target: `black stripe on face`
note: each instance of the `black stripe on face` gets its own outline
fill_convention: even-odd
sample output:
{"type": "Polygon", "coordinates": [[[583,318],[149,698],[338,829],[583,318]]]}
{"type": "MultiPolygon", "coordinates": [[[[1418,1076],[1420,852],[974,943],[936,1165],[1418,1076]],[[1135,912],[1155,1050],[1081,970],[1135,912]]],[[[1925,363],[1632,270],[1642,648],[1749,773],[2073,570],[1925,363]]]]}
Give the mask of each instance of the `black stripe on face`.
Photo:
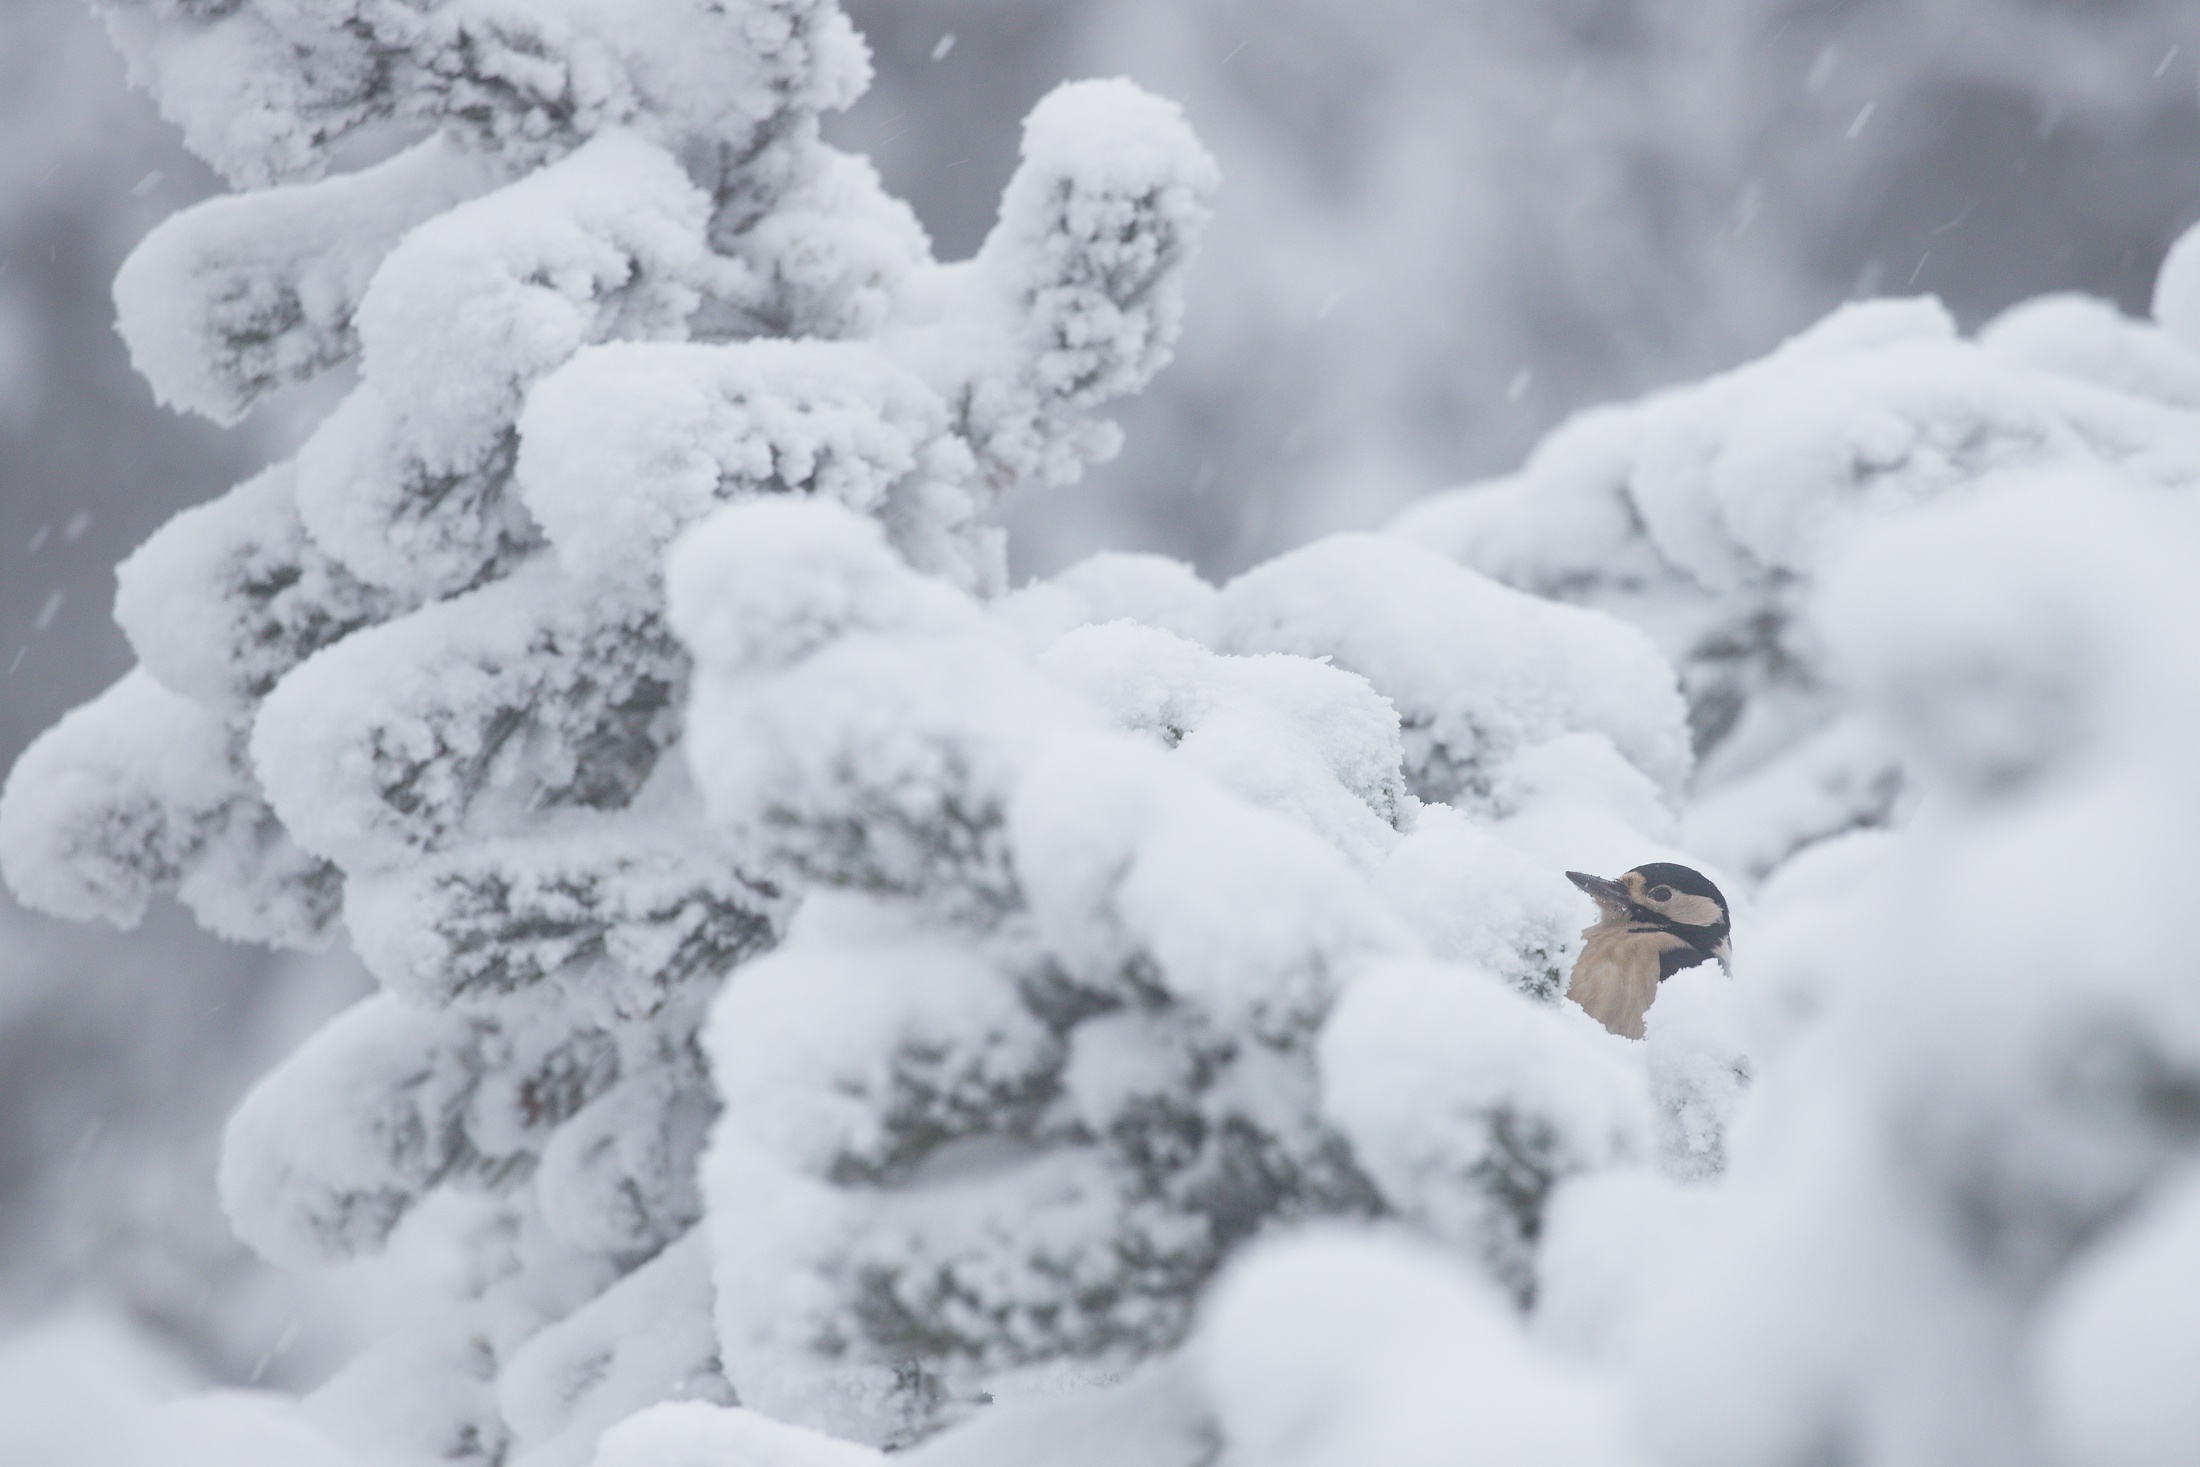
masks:
{"type": "Polygon", "coordinates": [[[1659,979],[1661,983],[1675,974],[1711,960],[1710,954],[1691,944],[1669,948],[1660,953],[1660,972],[1659,979]]]}

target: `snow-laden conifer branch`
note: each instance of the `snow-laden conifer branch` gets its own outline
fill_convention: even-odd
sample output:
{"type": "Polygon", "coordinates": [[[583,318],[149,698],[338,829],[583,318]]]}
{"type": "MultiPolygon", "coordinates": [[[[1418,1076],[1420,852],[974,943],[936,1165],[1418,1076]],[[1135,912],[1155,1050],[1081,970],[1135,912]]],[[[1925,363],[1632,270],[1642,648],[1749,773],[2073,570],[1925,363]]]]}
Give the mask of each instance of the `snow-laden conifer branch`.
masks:
{"type": "MultiPolygon", "coordinates": [[[[827,0],[143,2],[104,7],[136,78],[242,192],[186,211],[147,239],[117,283],[123,336],[162,400],[231,423],[283,389],[349,366],[358,381],[295,457],[163,528],[125,565],[117,611],[142,667],[36,744],[0,799],[0,856],[17,891],[50,910],[129,923],[167,892],[227,936],[308,945],[345,929],[385,989],[296,1052],[240,1109],[227,1137],[222,1190],[240,1232],[272,1256],[303,1263],[377,1249],[438,1190],[473,1196],[476,1295],[445,1323],[377,1346],[308,1404],[332,1430],[403,1453],[579,1462],[606,1423],[668,1394],[731,1398],[707,1316],[695,1160],[718,1104],[694,1037],[713,992],[781,935],[809,877],[867,851],[882,872],[936,835],[929,815],[960,797],[911,787],[860,812],[825,845],[733,840],[704,824],[681,745],[693,667],[666,621],[660,559],[678,534],[730,501],[831,500],[883,526],[877,551],[938,604],[981,617],[959,590],[998,591],[1004,562],[985,510],[1017,482],[1065,482],[1112,441],[1090,414],[1142,386],[1166,361],[1181,322],[1181,283],[1217,177],[1176,110],[1119,81],[1065,88],[1036,111],[995,238],[975,261],[945,266],[869,165],[821,143],[817,116],[854,99],[867,76],[862,44],[827,0]],[[361,1405],[386,1387],[419,1399],[388,1421],[361,1405]]],[[[814,711],[788,725],[805,749],[857,748],[865,734],[814,711]]],[[[997,836],[969,846],[1011,900],[997,836]]],[[[778,636],[765,595],[743,637],[778,636]]],[[[974,791],[968,827],[1001,822],[974,791]]]]}

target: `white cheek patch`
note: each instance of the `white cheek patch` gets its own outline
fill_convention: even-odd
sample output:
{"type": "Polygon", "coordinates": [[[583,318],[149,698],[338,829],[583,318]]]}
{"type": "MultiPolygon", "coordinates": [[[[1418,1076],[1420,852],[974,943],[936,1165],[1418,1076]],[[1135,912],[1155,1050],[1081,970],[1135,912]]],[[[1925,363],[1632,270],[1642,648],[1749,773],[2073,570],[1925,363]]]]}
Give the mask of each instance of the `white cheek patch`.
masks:
{"type": "Polygon", "coordinates": [[[1714,926],[1724,919],[1717,903],[1710,898],[1694,894],[1680,893],[1661,904],[1654,904],[1656,909],[1680,924],[1701,927],[1714,926]]]}

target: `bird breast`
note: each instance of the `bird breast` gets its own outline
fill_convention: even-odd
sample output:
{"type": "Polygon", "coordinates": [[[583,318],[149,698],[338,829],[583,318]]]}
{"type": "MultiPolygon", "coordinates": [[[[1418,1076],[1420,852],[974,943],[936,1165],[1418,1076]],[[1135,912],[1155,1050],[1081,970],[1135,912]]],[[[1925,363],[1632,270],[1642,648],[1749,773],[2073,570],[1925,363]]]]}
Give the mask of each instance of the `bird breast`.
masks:
{"type": "Polygon", "coordinates": [[[1644,1016],[1656,997],[1663,970],[1663,955],[1672,949],[1689,947],[1688,941],[1671,932],[1623,923],[1597,926],[1584,930],[1585,945],[1572,973],[1566,995],[1612,1032],[1628,1039],[1644,1038],[1644,1016]]]}

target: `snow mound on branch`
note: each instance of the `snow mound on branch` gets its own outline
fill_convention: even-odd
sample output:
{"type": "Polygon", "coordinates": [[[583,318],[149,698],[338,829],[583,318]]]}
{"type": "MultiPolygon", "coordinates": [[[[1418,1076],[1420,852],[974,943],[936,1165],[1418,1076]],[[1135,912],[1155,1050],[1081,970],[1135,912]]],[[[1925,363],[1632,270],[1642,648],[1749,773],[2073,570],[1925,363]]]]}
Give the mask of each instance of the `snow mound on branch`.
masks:
{"type": "Polygon", "coordinates": [[[1223,1279],[1205,1308],[1196,1350],[1230,1459],[1289,1467],[1346,1467],[1375,1461],[1407,1467],[1458,1462],[1463,1449],[1494,1461],[1562,1467],[1619,1467],[1640,1461],[1625,1445],[1615,1404],[1592,1378],[1533,1352],[1500,1296],[1424,1246],[1388,1235],[1315,1232],[1257,1250],[1223,1279]]]}
{"type": "Polygon", "coordinates": [[[1624,1371],[1632,1356],[1645,1294],[1693,1250],[1722,1200],[1715,1190],[1685,1186],[1644,1167],[1617,1167],[1574,1176],[1559,1185],[1548,1203],[1536,1255],[1536,1295],[1530,1327],[1537,1344],[1582,1361],[1624,1371]]]}
{"type": "Polygon", "coordinates": [[[312,544],[297,511],[295,466],[287,463],[270,468],[210,503],[177,514],[117,568],[116,619],[144,667],[170,689],[211,708],[241,712],[266,695],[285,674],[320,648],[407,608],[400,598],[363,582],[312,544]]]}
{"type": "Polygon", "coordinates": [[[315,377],[353,356],[358,348],[355,314],[376,273],[407,231],[490,189],[497,180],[489,161],[437,137],[371,169],[312,184],[211,199],[166,221],[140,242],[115,278],[117,323],[136,367],[162,403],[232,425],[269,393],[315,377]]]}
{"type": "Polygon", "coordinates": [[[1410,797],[1404,788],[1396,712],[1363,679],[1308,659],[1274,654],[1255,657],[1221,657],[1158,628],[1119,622],[1076,630],[1056,640],[1039,662],[1042,672],[1090,697],[1119,727],[1173,748],[1250,803],[1295,818],[1366,868],[1390,848],[1410,797]]]}
{"type": "Polygon", "coordinates": [[[982,467],[996,481],[1058,486],[1076,481],[1085,464],[1113,457],[1121,438],[1113,423],[1082,417],[1086,410],[1139,389],[1170,361],[1183,321],[1183,276],[1220,184],[1220,173],[1175,106],[1119,79],[1065,84],[1041,100],[1026,121],[1019,167],[1002,198],[998,220],[975,258],[913,285],[905,308],[884,334],[889,345],[946,393],[967,385],[961,404],[965,431],[982,467]]]}
{"type": "Polygon", "coordinates": [[[1411,949],[1405,930],[1365,889],[1340,853],[1295,824],[1224,795],[1160,752],[1132,742],[1091,740],[1064,745],[1034,769],[1017,797],[1012,817],[1019,871],[1039,929],[1072,976],[1101,988],[1126,969],[1152,974],[1149,980],[1232,1028],[1277,1040],[1324,1015],[1345,971],[1372,957],[1411,949]]]}
{"type": "Polygon", "coordinates": [[[316,542],[364,580],[437,595],[475,583],[485,567],[533,539],[534,531],[503,491],[512,458],[511,432],[531,387],[584,346],[610,338],[678,339],[701,299],[712,265],[703,239],[711,206],[670,155],[629,133],[615,132],[495,193],[461,204],[410,232],[379,267],[357,310],[363,384],[320,428],[298,456],[299,511],[316,542]]]}
{"type": "Polygon", "coordinates": [[[336,872],[295,846],[256,791],[241,758],[237,734],[215,713],[176,695],[139,669],[48,731],[17,761],[0,796],[0,868],[21,898],[36,908],[79,920],[102,919],[126,928],[138,923],[155,893],[174,889],[207,927],[236,939],[310,948],[322,945],[330,934],[340,894],[336,872]]]}
{"type": "Polygon", "coordinates": [[[785,668],[849,632],[951,632],[975,628],[979,619],[969,601],[935,580],[909,575],[876,522],[849,514],[833,504],[768,499],[742,505],[740,513],[715,516],[682,539],[667,563],[667,597],[671,622],[706,671],[727,676],[785,668]]]}
{"type": "Polygon", "coordinates": [[[2170,1467],[2200,1451],[2200,1407],[2188,1385],[2200,1371],[2200,1342],[2189,1325],[2200,1305],[2200,1174],[2190,1168],[2165,1184],[2138,1217],[2121,1224],[2065,1281],[2045,1309],[2031,1342],[2051,1440],[2072,1467],[2170,1467]]]}
{"type": "Polygon", "coordinates": [[[1372,875],[1376,890],[1414,931],[1435,958],[1489,971],[1528,997],[1555,1001],[1572,963],[1583,916],[1580,894],[1561,874],[1465,814],[1443,806],[1425,806],[1372,875]]]}
{"type": "Polygon", "coordinates": [[[1998,495],[1999,512],[1954,510],[1915,518],[1871,539],[1825,589],[1819,608],[1827,643],[1912,764],[1929,774],[1938,786],[1976,798],[2004,798],[2059,768],[2090,765],[2136,741],[2143,747],[2179,726],[2192,711],[2193,679],[2160,677],[2154,670],[2183,643],[2185,628],[2156,619],[2184,613],[2182,548],[2200,525],[2200,515],[2182,500],[2146,505],[2104,475],[2007,485],[1998,495]],[[2133,537],[2147,517],[2162,520],[2163,543],[2137,549],[2133,537]]]}
{"type": "Polygon", "coordinates": [[[1727,1171],[1727,1133],[1754,1076],[1749,1046],[1735,1000],[1735,980],[1717,963],[1704,963],[1678,973],[1660,984],[1657,998],[1646,1018],[1645,1056],[1654,1099],[1659,1163],[1677,1181],[1698,1182],[1713,1180],[1727,1171]]]}
{"type": "Polygon", "coordinates": [[[717,1405],[731,1404],[731,1393],[718,1369],[707,1251],[701,1234],[691,1233],[564,1319],[552,1324],[514,1351],[498,1377],[497,1392],[502,1413],[520,1438],[532,1444],[518,1460],[526,1467],[587,1467],[606,1429],[658,1402],[694,1400],[717,1405]]]}
{"type": "Polygon", "coordinates": [[[2189,352],[2200,353],[2200,229],[2190,229],[2171,246],[2159,270],[2151,303],[2151,315],[2167,335],[2189,352]]]}
{"type": "Polygon", "coordinates": [[[1482,1263],[1492,1276],[1523,1297],[1532,1291],[1534,1246],[1546,1198],[1567,1177],[1642,1159],[1650,1153],[1650,1106],[1627,1042],[1608,1034],[1576,1006],[1536,1004],[1484,973],[1461,967],[1417,963],[1374,966],[1347,989],[1323,1030],[1319,1049],[1325,1114],[1353,1144],[1357,1158],[1401,1217],[1482,1263]]]}
{"type": "Polygon", "coordinates": [[[632,1417],[605,1434],[592,1467],[880,1467],[884,1460],[882,1453],[816,1431],[779,1422],[754,1411],[689,1402],[666,1403],[632,1417]]]}
{"type": "MultiPolygon", "coordinates": [[[[2118,1222],[2168,1198],[2195,1145],[2188,1096],[2200,1082],[2200,1002],[2182,958],[2182,852],[2200,805],[2188,752],[2200,719],[2200,596],[2184,572],[2200,534],[2190,501],[2081,474],[2055,474],[1942,504],[1860,534],[1826,576],[1816,619],[1845,684],[1926,786],[1916,823],[1881,852],[1796,884],[1816,895],[1808,925],[1760,956],[1763,982],[1818,1009],[1785,1037],[1739,1146],[1749,1177],[1706,1226],[1702,1249],[1660,1282],[1644,1308],[1631,1388],[1652,1449],[1679,1460],[1735,1464],[1792,1458],[1837,1440],[1880,1460],[2034,1455],[2039,1385],[2027,1348],[2047,1297],[2084,1297],[2086,1265],[2118,1222]]],[[[2055,1376],[2052,1424],[2082,1460],[2116,1438],[2095,1435],[2117,1410],[2156,1410],[2109,1373],[2070,1371],[2055,1376]]]]}
{"type": "Polygon", "coordinates": [[[1204,225],[1221,175],[1174,105],[1119,78],[1066,84],[1042,99],[1025,120],[1019,169],[1002,199],[999,224],[982,249],[978,263],[1030,309],[1025,329],[1039,349],[1031,371],[1043,390],[1073,403],[1105,401],[1143,384],[1166,363],[1181,329],[1183,306],[1179,256],[1204,225]]]}
{"type": "Polygon", "coordinates": [[[2125,317],[2111,302],[2076,294],[2055,294],[2019,303],[1989,322],[1979,333],[1979,345],[2002,360],[2152,402],[2183,409],[2200,409],[2200,358],[2163,326],[2125,317]]]}
{"type": "Polygon", "coordinates": [[[679,350],[613,344],[582,353],[534,393],[520,427],[523,445],[518,472],[524,498],[569,570],[580,576],[649,577],[676,536],[728,500],[771,494],[821,497],[866,514],[879,512],[896,483],[928,468],[949,479],[967,465],[967,453],[946,439],[948,408],[924,383],[865,343],[759,341],[679,350]]]}
{"type": "Polygon", "coordinates": [[[1994,471],[2087,459],[2083,445],[2031,380],[1956,337],[1954,323],[1935,301],[1873,301],[1843,308],[1754,364],[1623,408],[1597,410],[1563,427],[1535,451],[1519,476],[1492,493],[1469,489],[1426,501],[1398,521],[1396,532],[1443,549],[1514,584],[1572,599],[1631,570],[1676,572],[1700,592],[1725,595],[1778,574],[1807,574],[1833,549],[1853,513],[1907,508],[1994,471]],[[1610,531],[1641,549],[1606,560],[1610,531]],[[1605,526],[1607,535],[1559,533],[1586,518],[1605,526]]]}
{"type": "Polygon", "coordinates": [[[522,5],[503,0],[431,0],[421,5],[361,7],[351,0],[255,0],[212,6],[121,0],[105,9],[110,32],[130,62],[132,81],[153,92],[192,150],[237,183],[258,185],[317,173],[347,136],[381,123],[448,127],[474,146],[532,166],[550,160],[609,127],[646,127],[668,145],[723,138],[735,155],[752,152],[773,119],[791,109],[813,112],[847,106],[868,82],[867,54],[846,18],[829,0],[767,0],[735,7],[702,0],[562,0],[522,5]]]}
{"type": "Polygon", "coordinates": [[[231,733],[222,721],[140,672],[129,675],[41,737],[12,769],[0,807],[1,852],[10,886],[35,907],[79,920],[102,918],[134,928],[160,884],[178,879],[189,856],[231,803],[250,796],[230,757],[231,733]]]}
{"type": "Polygon", "coordinates": [[[288,675],[262,705],[252,733],[252,762],[270,801],[306,847],[352,866],[376,870],[473,835],[505,834],[543,809],[619,808],[641,791],[671,735],[672,705],[687,672],[659,617],[638,599],[585,592],[544,562],[527,571],[389,623],[365,629],[320,652],[288,675]]]}
{"type": "Polygon", "coordinates": [[[449,1060],[470,1047],[471,1025],[379,995],[358,1005],[327,1025],[247,1095],[230,1122],[219,1175],[223,1202],[234,1226],[263,1255],[296,1267],[343,1259],[378,1246],[415,1202],[460,1162],[464,1143],[456,1117],[471,1085],[471,1066],[449,1060]]]}
{"type": "Polygon", "coordinates": [[[1089,558],[1043,581],[1037,581],[994,603],[993,611],[1037,652],[1067,633],[1083,627],[1125,620],[1165,630],[1203,646],[1214,644],[1213,617],[1219,594],[1187,564],[1159,555],[1104,553],[1089,558]]]}
{"type": "Polygon", "coordinates": [[[1063,1060],[1059,1040],[1018,1001],[1015,990],[982,957],[963,948],[919,940],[779,952],[750,966],[717,1009],[707,1038],[721,1099],[738,1115],[743,1139],[789,1166],[819,1174],[886,1176],[909,1167],[937,1130],[964,1130],[996,1107],[1032,1106],[1043,1093],[1037,1079],[1055,1073],[1063,1060]],[[952,1067],[914,1063],[925,1054],[953,1058],[952,1067]]]}
{"type": "Polygon", "coordinates": [[[1672,672],[1645,637],[1610,618],[1529,597],[1431,554],[1376,535],[1337,535],[1273,560],[1230,583],[1222,592],[1217,646],[1236,653],[1281,652],[1329,660],[1364,677],[1397,706],[1405,734],[1408,778],[1419,797],[1434,802],[1487,800],[1500,768],[1518,750],[1568,732],[1599,732],[1671,798],[1690,768],[1686,734],[1672,672]]]}

